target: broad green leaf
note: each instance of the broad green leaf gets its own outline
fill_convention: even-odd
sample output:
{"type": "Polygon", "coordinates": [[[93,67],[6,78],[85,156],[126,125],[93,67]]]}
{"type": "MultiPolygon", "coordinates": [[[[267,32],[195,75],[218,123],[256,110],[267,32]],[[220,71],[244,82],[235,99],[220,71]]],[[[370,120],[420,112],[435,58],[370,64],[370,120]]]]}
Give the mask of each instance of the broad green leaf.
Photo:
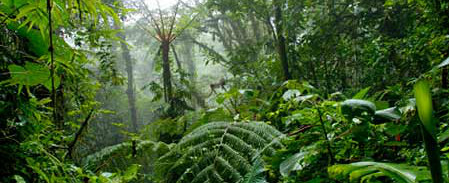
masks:
{"type": "Polygon", "coordinates": [[[369,101],[356,99],[349,99],[341,103],[341,110],[343,114],[348,120],[352,120],[352,118],[357,117],[367,116],[369,117],[375,114],[376,108],[375,104],[369,101]]]}
{"type": "Polygon", "coordinates": [[[287,177],[288,176],[290,172],[300,170],[304,169],[303,168],[302,161],[304,158],[307,152],[299,152],[288,158],[280,164],[280,172],[283,177],[287,177]]]}
{"type": "Polygon", "coordinates": [[[427,182],[431,180],[430,173],[425,167],[412,166],[405,164],[385,163],[375,162],[355,162],[357,163],[335,165],[328,168],[328,171],[331,178],[342,181],[350,179],[350,182],[361,182],[366,179],[373,174],[377,175],[374,177],[388,177],[398,182],[414,183],[423,181],[427,182]]]}
{"type": "Polygon", "coordinates": [[[302,169],[306,166],[307,166],[307,162],[303,161],[309,156],[313,156],[318,154],[318,152],[316,149],[316,145],[314,144],[309,146],[305,147],[299,152],[291,156],[285,160],[280,164],[280,172],[283,177],[288,177],[290,172],[303,170],[302,169]]]}
{"type": "Polygon", "coordinates": [[[30,49],[30,51],[37,55],[39,57],[44,55],[48,53],[48,49],[49,47],[48,43],[41,34],[38,30],[34,30],[34,29],[27,30],[27,28],[22,27],[20,28],[17,24],[11,23],[12,24],[8,24],[8,28],[12,30],[16,30],[19,35],[29,40],[28,46],[30,49]]]}
{"type": "Polygon", "coordinates": [[[12,84],[16,84],[28,86],[34,86],[40,84],[44,84],[49,78],[50,74],[49,69],[39,64],[30,62],[26,62],[25,66],[24,67],[17,65],[10,65],[8,68],[11,75],[11,82],[12,84]]]}
{"type": "Polygon", "coordinates": [[[414,87],[414,94],[416,99],[416,103],[420,120],[425,128],[433,137],[434,138],[436,138],[437,129],[436,126],[436,121],[433,117],[433,111],[431,94],[430,90],[430,86],[428,82],[424,80],[421,80],[416,83],[414,87]]]}

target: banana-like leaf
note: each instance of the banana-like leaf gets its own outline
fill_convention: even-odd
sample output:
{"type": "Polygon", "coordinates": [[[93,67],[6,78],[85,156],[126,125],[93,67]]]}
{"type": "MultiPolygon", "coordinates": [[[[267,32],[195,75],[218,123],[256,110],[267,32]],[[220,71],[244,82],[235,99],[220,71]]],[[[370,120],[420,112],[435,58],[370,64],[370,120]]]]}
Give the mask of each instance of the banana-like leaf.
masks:
{"type": "Polygon", "coordinates": [[[411,166],[406,164],[385,163],[377,162],[355,162],[357,163],[335,165],[328,168],[328,172],[330,177],[336,180],[349,182],[353,183],[362,182],[367,181],[365,180],[381,177],[387,177],[393,179],[394,181],[406,183],[412,183],[431,182],[431,176],[429,172],[426,167],[411,166]]]}
{"type": "Polygon", "coordinates": [[[422,122],[423,125],[427,131],[431,134],[433,138],[436,138],[437,129],[436,126],[436,121],[433,117],[433,112],[432,101],[429,83],[426,81],[422,80],[417,82],[414,87],[414,92],[416,100],[416,103],[418,110],[419,117],[422,122]]]}
{"type": "Polygon", "coordinates": [[[416,83],[414,87],[416,102],[418,110],[419,117],[423,125],[422,132],[426,151],[432,176],[433,183],[440,183],[444,182],[443,180],[442,169],[440,160],[440,156],[437,138],[436,136],[437,132],[437,120],[433,117],[432,98],[431,99],[430,85],[427,81],[421,80],[416,83]]]}

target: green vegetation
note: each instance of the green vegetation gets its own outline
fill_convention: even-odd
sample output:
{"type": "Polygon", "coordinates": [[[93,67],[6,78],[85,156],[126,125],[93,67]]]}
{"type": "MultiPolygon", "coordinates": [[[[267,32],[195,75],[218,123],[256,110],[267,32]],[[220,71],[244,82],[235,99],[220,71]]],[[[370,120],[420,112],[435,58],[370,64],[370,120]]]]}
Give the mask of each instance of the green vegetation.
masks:
{"type": "Polygon", "coordinates": [[[443,183],[449,180],[449,0],[172,0],[8,0],[0,0],[0,182],[10,183],[109,182],[150,182],[266,183],[403,182],[410,183],[426,182],[443,183]]]}

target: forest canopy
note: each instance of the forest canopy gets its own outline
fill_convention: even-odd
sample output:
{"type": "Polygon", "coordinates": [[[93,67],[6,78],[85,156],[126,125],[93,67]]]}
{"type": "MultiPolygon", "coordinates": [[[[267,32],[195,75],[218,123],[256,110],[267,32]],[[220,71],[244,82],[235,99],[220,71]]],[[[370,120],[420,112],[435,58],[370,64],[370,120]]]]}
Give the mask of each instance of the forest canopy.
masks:
{"type": "Polygon", "coordinates": [[[207,183],[290,183],[297,182],[320,183],[348,182],[373,183],[381,182],[438,183],[449,182],[449,0],[158,0],[0,0],[0,182],[10,183],[108,182],[207,183]]]}

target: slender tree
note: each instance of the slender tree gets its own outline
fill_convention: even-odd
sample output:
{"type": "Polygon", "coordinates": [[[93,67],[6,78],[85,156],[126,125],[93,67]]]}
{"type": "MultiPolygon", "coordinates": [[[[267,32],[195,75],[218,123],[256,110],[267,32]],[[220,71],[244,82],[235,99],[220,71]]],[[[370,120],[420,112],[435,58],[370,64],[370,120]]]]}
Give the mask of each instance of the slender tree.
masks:
{"type": "Polygon", "coordinates": [[[273,3],[275,11],[275,21],[277,40],[277,47],[280,61],[281,61],[282,68],[284,76],[284,79],[287,80],[291,79],[291,75],[289,71],[288,61],[287,50],[286,38],[284,36],[284,32],[283,34],[284,29],[283,24],[284,24],[282,12],[282,6],[284,5],[284,1],[282,0],[274,0],[273,3]]]}
{"type": "MultiPolygon", "coordinates": [[[[137,132],[138,123],[137,114],[136,100],[134,83],[133,66],[132,58],[130,54],[130,51],[127,44],[123,41],[126,41],[126,35],[122,31],[117,33],[117,37],[118,37],[122,40],[124,40],[120,43],[122,58],[125,62],[127,77],[127,88],[126,92],[128,99],[128,107],[129,109],[133,132],[137,132]]],[[[118,30],[123,28],[123,26],[118,24],[119,23],[114,23],[114,29],[118,30]]],[[[121,18],[122,22],[124,21],[126,17],[122,13],[121,18]]]]}
{"type": "MultiPolygon", "coordinates": [[[[122,57],[126,63],[126,70],[128,78],[127,87],[126,93],[128,97],[128,102],[132,126],[134,132],[137,132],[137,108],[135,102],[135,89],[134,85],[133,66],[132,59],[130,53],[130,51],[126,43],[122,42],[121,41],[122,57]]],[[[126,36],[122,33],[118,33],[118,37],[122,39],[122,40],[126,40],[126,36]]]]}

